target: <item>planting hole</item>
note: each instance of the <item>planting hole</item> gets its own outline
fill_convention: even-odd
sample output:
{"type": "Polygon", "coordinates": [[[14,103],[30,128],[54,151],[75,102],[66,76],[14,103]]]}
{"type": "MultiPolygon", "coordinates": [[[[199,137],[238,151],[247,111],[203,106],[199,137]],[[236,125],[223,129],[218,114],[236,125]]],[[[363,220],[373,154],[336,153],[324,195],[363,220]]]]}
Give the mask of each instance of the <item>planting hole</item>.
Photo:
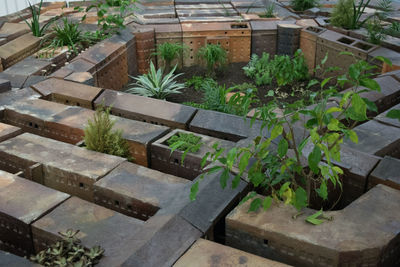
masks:
{"type": "Polygon", "coordinates": [[[354,40],[344,37],[341,38],[337,41],[345,44],[351,44],[355,41],[354,40]]]}
{"type": "Polygon", "coordinates": [[[354,44],[354,46],[365,51],[367,51],[372,48],[372,45],[366,44],[368,43],[356,42],[358,43],[354,44]]]}

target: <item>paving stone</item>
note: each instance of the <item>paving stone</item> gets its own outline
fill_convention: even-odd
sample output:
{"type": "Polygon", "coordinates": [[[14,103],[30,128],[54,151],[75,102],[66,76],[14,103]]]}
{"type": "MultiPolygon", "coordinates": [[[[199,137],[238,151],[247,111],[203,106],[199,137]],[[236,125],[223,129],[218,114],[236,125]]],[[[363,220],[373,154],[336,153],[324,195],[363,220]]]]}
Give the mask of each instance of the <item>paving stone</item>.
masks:
{"type": "Polygon", "coordinates": [[[140,166],[129,162],[125,162],[119,166],[110,173],[94,184],[95,203],[117,211],[126,215],[134,217],[143,220],[147,220],[152,216],[160,209],[167,208],[174,199],[182,190],[186,192],[188,197],[190,190],[189,181],[181,178],[163,173],[140,166]]]}
{"type": "Polygon", "coordinates": [[[400,128],[400,121],[397,119],[388,118],[387,115],[387,113],[391,110],[400,110],[400,104],[394,106],[388,110],[380,114],[373,119],[375,120],[382,123],[387,124],[394,127],[400,128]]]}
{"type": "Polygon", "coordinates": [[[36,266],[36,267],[41,266],[31,262],[27,259],[19,256],[17,256],[11,253],[3,251],[0,250],[0,262],[5,266],[27,267],[31,267],[36,266]]]}
{"type": "Polygon", "coordinates": [[[34,53],[39,50],[40,46],[41,38],[33,36],[31,33],[27,33],[5,44],[0,47],[0,57],[2,60],[3,68],[7,68],[11,66],[26,57],[34,53]]]}
{"type": "Polygon", "coordinates": [[[208,152],[212,152],[215,150],[211,147],[217,143],[222,147],[228,150],[234,147],[235,143],[211,137],[204,135],[194,134],[195,136],[202,137],[200,141],[202,144],[200,148],[196,153],[188,152],[185,157],[184,161],[182,163],[182,156],[184,152],[177,149],[172,153],[167,141],[172,137],[180,133],[192,134],[190,132],[179,130],[175,130],[151,144],[151,165],[154,169],[191,180],[194,179],[202,173],[201,166],[202,159],[208,152]]]}
{"type": "Polygon", "coordinates": [[[202,235],[200,231],[179,216],[154,216],[148,220],[141,231],[134,237],[138,240],[143,240],[143,245],[138,248],[134,252],[121,266],[141,266],[152,267],[169,266],[173,265],[186,250],[202,235]]]}
{"type": "Polygon", "coordinates": [[[50,75],[49,74],[49,78],[56,78],[63,79],[74,72],[74,71],[67,68],[68,65],[66,66],[62,68],[61,68],[50,75]]]}
{"type": "Polygon", "coordinates": [[[9,74],[11,73],[0,72],[0,79],[10,81],[11,87],[14,88],[19,88],[17,89],[23,88],[24,83],[25,83],[28,78],[28,76],[27,75],[9,74]]]}
{"type": "Polygon", "coordinates": [[[36,99],[40,97],[40,95],[38,94],[30,88],[24,88],[22,89],[12,90],[5,93],[1,93],[0,96],[0,112],[2,109],[3,111],[5,106],[16,101],[18,101],[24,99],[36,99]]]}
{"type": "Polygon", "coordinates": [[[61,69],[71,70],[73,72],[88,72],[92,74],[94,73],[96,69],[96,65],[93,63],[87,61],[79,57],[77,58],[76,58],[71,62],[61,69]]]}
{"type": "Polygon", "coordinates": [[[170,127],[185,129],[196,111],[196,109],[191,107],[166,101],[125,93],[115,91],[106,89],[95,101],[96,106],[103,103],[106,107],[111,107],[112,114],[130,119],[137,120],[154,124],[163,125],[170,127]]]}
{"type": "Polygon", "coordinates": [[[14,23],[6,22],[1,26],[0,27],[0,36],[1,38],[5,38],[7,42],[8,42],[30,31],[28,25],[20,23],[14,23]]]}
{"type": "Polygon", "coordinates": [[[54,208],[67,199],[69,195],[54,190],[9,173],[0,170],[0,216],[2,223],[0,230],[0,249],[22,256],[29,256],[33,251],[33,246],[30,225],[54,208]]]}
{"type": "Polygon", "coordinates": [[[93,105],[92,104],[98,95],[102,92],[101,88],[94,87],[78,83],[67,81],[62,80],[54,78],[51,78],[44,81],[34,85],[31,87],[37,92],[53,101],[69,105],[74,105],[81,106],[87,108],[92,109],[93,105]]]}
{"type": "Polygon", "coordinates": [[[325,222],[317,227],[305,222],[305,218],[316,211],[307,209],[295,221],[290,218],[299,211],[289,205],[278,205],[274,203],[266,212],[262,210],[248,214],[250,201],[236,208],[226,217],[227,245],[269,258],[273,258],[297,266],[319,266],[368,265],[375,266],[380,265],[395,266],[400,252],[400,248],[396,245],[399,237],[399,231],[400,213],[392,211],[400,209],[400,191],[381,185],[377,185],[344,209],[339,211],[324,211],[325,216],[333,216],[334,220],[330,222],[325,222]]]}
{"type": "Polygon", "coordinates": [[[203,239],[198,239],[192,246],[173,266],[176,267],[185,267],[189,266],[194,267],[204,267],[208,266],[211,267],[216,265],[221,266],[239,266],[268,267],[289,266],[284,264],[264,258],[236,249],[203,239]]]}
{"type": "Polygon", "coordinates": [[[24,83],[22,87],[27,88],[25,87],[29,87],[42,81],[46,80],[47,78],[48,77],[44,76],[32,75],[34,76],[29,76],[24,83]]]}
{"type": "Polygon", "coordinates": [[[235,142],[248,137],[256,136],[259,134],[260,130],[261,123],[256,121],[251,128],[250,125],[250,119],[244,120],[243,117],[238,116],[224,113],[200,109],[196,114],[190,124],[189,129],[194,132],[202,134],[207,135],[213,136],[221,139],[228,140],[235,142]]]}
{"type": "Polygon", "coordinates": [[[122,158],[92,151],[83,148],[27,133],[18,136],[3,142],[0,145],[0,159],[6,162],[11,162],[16,165],[20,165],[27,161],[37,163],[43,164],[43,182],[46,186],[89,200],[93,201],[93,184],[120,164],[126,160],[122,158]]]}
{"type": "Polygon", "coordinates": [[[369,177],[369,183],[368,187],[371,188],[378,184],[383,184],[396,189],[400,191],[400,159],[393,158],[389,156],[385,156],[380,162],[375,169],[374,169],[369,177]]]}
{"type": "Polygon", "coordinates": [[[11,84],[9,80],[1,79],[0,80],[0,93],[1,93],[11,90],[11,84]]]}
{"type": "Polygon", "coordinates": [[[94,86],[95,83],[93,75],[88,72],[75,72],[65,77],[65,80],[69,81],[76,82],[91,86],[94,86]]]}
{"type": "Polygon", "coordinates": [[[400,129],[395,127],[389,126],[372,120],[356,127],[354,129],[358,136],[359,142],[356,144],[348,140],[344,140],[344,145],[349,146],[349,147],[372,155],[376,155],[382,157],[387,155],[396,157],[400,155],[400,129]]]}
{"type": "Polygon", "coordinates": [[[114,261],[114,256],[118,255],[120,249],[123,245],[125,240],[135,235],[140,231],[143,224],[141,221],[121,214],[89,202],[80,199],[76,197],[71,197],[51,212],[39,220],[32,224],[32,232],[35,250],[37,252],[43,249],[61,239],[58,233],[67,231],[69,229],[80,230],[77,236],[81,241],[82,245],[88,248],[95,246],[100,246],[105,250],[104,255],[100,261],[99,266],[118,266],[114,261]]]}
{"type": "Polygon", "coordinates": [[[22,133],[23,133],[22,129],[18,127],[13,126],[8,124],[2,123],[0,123],[0,142],[2,142],[6,140],[16,136],[22,133]]]}

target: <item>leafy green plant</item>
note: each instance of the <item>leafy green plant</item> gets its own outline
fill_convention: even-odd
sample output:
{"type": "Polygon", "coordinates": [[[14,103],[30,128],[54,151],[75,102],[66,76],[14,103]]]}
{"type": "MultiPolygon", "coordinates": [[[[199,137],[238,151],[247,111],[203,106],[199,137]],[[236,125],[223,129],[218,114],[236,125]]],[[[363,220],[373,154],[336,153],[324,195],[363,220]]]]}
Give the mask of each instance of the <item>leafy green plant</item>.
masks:
{"type": "Polygon", "coordinates": [[[335,26],[340,27],[347,29],[352,28],[354,9],[353,11],[353,6],[354,0],[339,0],[337,4],[336,4],[334,8],[330,19],[330,23],[335,26]]]}
{"type": "Polygon", "coordinates": [[[385,32],[388,36],[389,35],[396,37],[400,37],[400,23],[395,21],[393,21],[390,26],[386,29],[385,28],[385,32]]]}
{"type": "Polygon", "coordinates": [[[33,35],[37,37],[42,37],[48,28],[57,18],[57,17],[51,19],[46,23],[44,25],[40,26],[40,15],[43,3],[43,0],[41,0],[38,7],[34,6],[33,7],[29,1],[28,1],[31,14],[30,22],[29,23],[27,19],[24,20],[25,22],[29,27],[33,35]]]}
{"type": "Polygon", "coordinates": [[[174,60],[179,57],[181,53],[183,53],[185,47],[183,44],[166,42],[161,44],[157,45],[157,52],[153,54],[158,56],[164,61],[165,67],[164,71],[167,72],[171,71],[173,59],[174,60]]]}
{"type": "Polygon", "coordinates": [[[185,84],[186,87],[191,87],[193,86],[195,90],[200,90],[203,86],[204,83],[208,81],[213,81],[213,79],[207,77],[197,76],[195,75],[190,78],[191,79],[186,79],[185,84]]]}
{"type": "Polygon", "coordinates": [[[103,153],[117,156],[126,158],[129,160],[133,160],[130,153],[128,143],[123,139],[121,130],[114,131],[113,128],[115,121],[112,121],[110,117],[110,108],[104,109],[101,105],[96,111],[92,120],[89,119],[87,127],[84,130],[84,138],[85,144],[87,149],[103,153]]]}
{"type": "Polygon", "coordinates": [[[319,1],[317,0],[292,0],[291,2],[291,6],[292,4],[294,10],[299,11],[304,11],[308,9],[312,8],[318,5],[319,1]]]}
{"type": "Polygon", "coordinates": [[[273,4],[271,4],[267,6],[264,13],[260,15],[260,17],[267,18],[274,18],[275,16],[275,5],[273,4]]]}
{"type": "Polygon", "coordinates": [[[264,53],[260,59],[256,54],[253,54],[250,61],[247,66],[243,67],[245,75],[255,80],[256,85],[269,85],[275,80],[280,87],[287,84],[291,84],[296,81],[300,81],[304,80],[309,79],[308,68],[301,50],[298,50],[295,54],[293,58],[291,58],[287,55],[276,55],[271,61],[268,53],[264,53]]]}
{"type": "Polygon", "coordinates": [[[63,26],[56,25],[54,28],[55,35],[51,42],[50,47],[55,48],[66,46],[67,46],[69,50],[77,54],[78,52],[78,47],[83,45],[81,45],[81,43],[84,39],[81,29],[80,31],[78,23],[75,23],[69,22],[67,18],[63,18],[63,26]]]}
{"type": "Polygon", "coordinates": [[[167,143],[174,152],[174,150],[187,151],[193,153],[195,153],[199,151],[202,145],[200,136],[197,136],[191,133],[178,132],[178,134],[176,135],[171,136],[167,141],[167,143]]]}
{"type": "Polygon", "coordinates": [[[226,64],[227,60],[227,53],[220,45],[208,44],[205,46],[200,48],[198,52],[198,57],[203,60],[206,64],[207,70],[207,75],[210,76],[215,76],[217,68],[218,68],[226,64]]]}
{"type": "MultiPolygon", "coordinates": [[[[312,198],[317,198],[321,200],[319,210],[323,205],[324,201],[328,201],[328,194],[335,190],[342,191],[342,180],[343,170],[334,164],[340,161],[341,145],[345,138],[357,143],[359,138],[353,128],[359,122],[367,120],[367,109],[376,110],[374,104],[360,96],[360,93],[368,91],[380,91],[380,85],[373,79],[375,66],[371,66],[363,59],[349,66],[349,72],[339,78],[336,86],[326,86],[335,77],[329,77],[320,82],[321,91],[317,95],[312,97],[315,106],[305,106],[303,101],[298,101],[292,104],[285,104],[276,99],[258,109],[251,121],[253,124],[257,117],[268,130],[269,135],[260,135],[253,139],[253,143],[245,147],[235,147],[226,152],[224,148],[218,147],[203,158],[203,163],[208,160],[212,162],[206,173],[221,171],[220,181],[223,188],[229,183],[236,189],[243,175],[253,184],[254,188],[265,193],[263,197],[257,196],[256,192],[250,193],[241,203],[251,199],[250,211],[255,211],[262,207],[266,210],[271,206],[272,202],[281,202],[293,206],[300,211],[303,207],[310,207],[312,198]],[[328,106],[328,100],[332,97],[336,97],[340,100],[336,106],[328,106]],[[293,125],[300,123],[305,128],[299,133],[293,125]],[[347,84],[352,88],[344,93],[339,93],[347,84]],[[284,111],[280,116],[275,111],[277,107],[284,111]],[[299,117],[303,115],[307,116],[303,123],[299,117]],[[229,173],[233,173],[234,178],[230,179],[229,173]],[[345,125],[342,121],[350,122],[345,125]],[[361,86],[367,89],[360,90],[361,86]]],[[[322,210],[307,218],[307,222],[314,224],[319,224],[323,218],[322,210]]],[[[199,184],[198,180],[192,187],[190,196],[192,200],[196,197],[199,184]]],[[[320,68],[325,64],[327,57],[316,68],[320,68]]],[[[328,206],[333,206],[339,201],[340,197],[334,203],[330,202],[328,206]]]]}
{"type": "Polygon", "coordinates": [[[367,24],[368,36],[368,41],[374,44],[375,44],[379,45],[383,39],[385,39],[386,36],[385,31],[381,23],[381,20],[377,18],[373,19],[370,19],[367,24]]]}
{"type": "Polygon", "coordinates": [[[85,266],[90,267],[96,265],[100,260],[104,253],[104,249],[99,246],[95,246],[89,249],[85,248],[77,237],[79,230],[75,231],[69,228],[65,233],[59,232],[62,239],[46,249],[41,251],[35,256],[31,256],[30,260],[41,265],[46,266],[85,266]]]}
{"type": "Polygon", "coordinates": [[[174,75],[176,65],[167,75],[163,76],[163,70],[161,69],[156,70],[154,65],[151,61],[150,66],[149,74],[145,74],[138,77],[130,77],[137,81],[132,84],[134,87],[127,89],[126,92],[143,96],[156,98],[159,99],[166,99],[166,97],[172,94],[178,94],[184,88],[184,84],[175,82],[175,79],[183,74],[174,75]]]}

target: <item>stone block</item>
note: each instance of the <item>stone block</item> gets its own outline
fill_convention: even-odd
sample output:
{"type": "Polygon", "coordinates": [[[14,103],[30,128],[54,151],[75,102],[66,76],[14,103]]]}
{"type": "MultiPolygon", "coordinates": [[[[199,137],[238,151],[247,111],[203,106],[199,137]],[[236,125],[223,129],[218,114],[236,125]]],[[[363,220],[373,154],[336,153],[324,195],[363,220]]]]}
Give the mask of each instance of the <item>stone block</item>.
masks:
{"type": "Polygon", "coordinates": [[[104,88],[116,90],[120,90],[125,87],[129,80],[128,72],[127,52],[125,48],[124,50],[111,59],[105,64],[96,64],[95,82],[96,86],[104,88]]]}
{"type": "Polygon", "coordinates": [[[208,152],[212,152],[215,150],[211,147],[217,143],[227,150],[234,147],[235,143],[207,136],[206,135],[194,134],[195,136],[202,137],[200,141],[202,144],[200,148],[196,153],[188,152],[185,157],[184,161],[182,163],[182,156],[184,152],[177,149],[172,153],[167,141],[172,137],[181,133],[191,134],[192,133],[180,130],[175,130],[151,144],[151,165],[154,169],[191,180],[194,179],[202,173],[201,164],[202,159],[206,154],[208,152]]]}
{"type": "Polygon", "coordinates": [[[69,70],[73,72],[88,72],[92,74],[96,71],[96,66],[95,64],[84,59],[80,57],[77,57],[71,62],[65,65],[62,69],[69,70]]]}
{"type": "Polygon", "coordinates": [[[149,27],[145,28],[142,27],[138,28],[129,28],[134,35],[136,40],[136,49],[137,69],[140,74],[146,74],[149,70],[150,64],[150,60],[153,60],[154,58],[152,54],[155,52],[155,32],[154,28],[149,27]]]}
{"type": "Polygon", "coordinates": [[[125,93],[115,91],[106,89],[95,101],[95,105],[97,106],[103,103],[107,107],[111,107],[112,114],[126,118],[150,123],[159,125],[163,125],[174,128],[179,128],[183,129],[187,128],[188,123],[195,113],[196,109],[191,107],[166,101],[125,93]]]}
{"type": "Polygon", "coordinates": [[[29,32],[29,28],[27,24],[23,23],[14,23],[6,22],[0,26],[0,38],[5,38],[6,42],[9,42],[26,33],[29,32]]]}
{"type": "Polygon", "coordinates": [[[349,146],[349,147],[369,154],[378,156],[383,157],[387,155],[396,157],[400,155],[400,129],[398,128],[383,124],[373,120],[357,126],[353,129],[357,133],[359,142],[357,144],[353,143],[349,140],[344,140],[344,145],[349,146]]]}
{"type": "Polygon", "coordinates": [[[333,216],[334,220],[330,222],[326,222],[316,227],[306,222],[305,218],[316,211],[307,209],[294,221],[291,216],[299,212],[292,206],[274,203],[267,212],[261,210],[257,212],[248,213],[250,201],[236,208],[226,217],[227,245],[262,256],[298,266],[341,266],[348,265],[395,266],[398,262],[398,256],[400,252],[400,247],[398,247],[400,214],[392,211],[400,209],[400,191],[383,185],[377,185],[344,209],[339,211],[324,211],[325,216],[333,216]]]}
{"type": "Polygon", "coordinates": [[[395,127],[400,128],[400,121],[397,119],[388,118],[387,115],[387,113],[391,110],[400,110],[400,104],[399,104],[395,106],[394,106],[388,110],[384,112],[379,114],[378,116],[374,117],[374,121],[375,120],[384,124],[386,124],[395,127]]]}
{"type": "Polygon", "coordinates": [[[61,80],[55,78],[51,78],[39,83],[32,86],[33,89],[42,95],[52,100],[52,101],[69,105],[74,105],[84,107],[89,109],[93,109],[93,103],[97,96],[102,92],[102,88],[95,87],[73,82],[61,80]]]}
{"type": "Polygon", "coordinates": [[[286,55],[293,56],[300,46],[300,35],[302,27],[294,24],[278,24],[277,29],[277,54],[282,55],[286,55]]]}
{"type": "Polygon", "coordinates": [[[60,205],[55,209],[39,220],[32,224],[32,232],[35,251],[38,252],[61,239],[58,233],[67,231],[69,229],[80,230],[77,236],[81,241],[83,246],[90,248],[94,246],[101,246],[105,251],[104,255],[100,262],[99,266],[119,266],[115,261],[115,257],[121,252],[119,251],[128,238],[132,238],[140,232],[143,223],[136,219],[126,216],[76,197],[72,197],[60,205]]]}
{"type": "Polygon", "coordinates": [[[390,72],[391,71],[400,69],[400,57],[399,52],[394,51],[383,47],[380,47],[368,54],[368,61],[379,66],[382,70],[382,73],[390,72]],[[378,56],[382,56],[390,60],[392,64],[392,66],[390,66],[383,62],[375,59],[374,58],[378,56]]]}
{"type": "Polygon", "coordinates": [[[210,241],[203,239],[198,239],[191,247],[173,266],[176,267],[185,267],[189,266],[194,267],[210,267],[215,265],[224,266],[239,266],[241,265],[246,266],[283,267],[288,265],[257,256],[243,251],[226,246],[210,241]]]}
{"type": "Polygon", "coordinates": [[[5,266],[9,266],[28,267],[39,267],[40,265],[32,263],[28,259],[18,256],[15,255],[11,253],[3,251],[0,250],[0,262],[5,266]]]}
{"type": "Polygon", "coordinates": [[[1,94],[0,101],[0,112],[2,109],[3,111],[5,106],[10,104],[11,103],[24,99],[36,99],[40,97],[40,95],[38,94],[30,88],[22,88],[24,89],[12,90],[1,94]]]}
{"type": "Polygon", "coordinates": [[[2,123],[0,123],[0,142],[2,142],[6,140],[16,136],[22,133],[24,133],[23,132],[21,128],[6,124],[2,123]]]}
{"type": "Polygon", "coordinates": [[[120,164],[125,161],[125,159],[92,151],[69,144],[30,134],[31,133],[25,133],[21,135],[0,143],[0,157],[2,161],[8,162],[12,162],[18,166],[27,161],[30,162],[43,164],[43,173],[44,185],[82,198],[88,200],[93,201],[93,184],[120,164]]]}
{"type": "Polygon", "coordinates": [[[1,79],[0,80],[0,93],[3,93],[7,91],[11,90],[11,84],[9,80],[1,79]]]}
{"type": "Polygon", "coordinates": [[[186,192],[188,198],[190,187],[189,181],[181,178],[163,173],[140,166],[129,162],[125,162],[119,166],[110,173],[94,184],[94,197],[95,203],[117,211],[123,214],[143,220],[147,220],[155,214],[160,209],[168,208],[169,206],[182,191],[186,192]]]}
{"type": "Polygon", "coordinates": [[[320,64],[320,62],[316,62],[316,56],[317,36],[320,35],[323,31],[324,33],[325,29],[319,27],[312,26],[308,27],[307,27],[301,31],[300,38],[300,48],[302,51],[310,72],[312,74],[316,64],[320,64]]]}
{"type": "Polygon", "coordinates": [[[26,75],[13,74],[2,72],[0,72],[0,79],[10,81],[11,86],[12,88],[16,88],[18,89],[23,88],[23,86],[28,78],[28,76],[26,75]]]}
{"type": "Polygon", "coordinates": [[[51,68],[51,64],[52,64],[50,61],[38,59],[32,56],[31,56],[22,60],[10,67],[5,70],[4,72],[11,75],[15,74],[20,75],[30,76],[35,75],[39,75],[43,76],[49,72],[51,68]]]}
{"type": "Polygon", "coordinates": [[[369,177],[369,183],[368,187],[371,188],[378,184],[383,184],[396,189],[400,191],[400,159],[393,158],[389,156],[385,156],[379,163],[375,169],[374,169],[369,177]]]}
{"type": "Polygon", "coordinates": [[[0,233],[0,249],[22,256],[29,256],[34,252],[31,231],[31,224],[53,209],[68,198],[70,196],[25,179],[19,177],[6,172],[0,171],[0,218],[1,222],[0,233]]]}
{"type": "Polygon", "coordinates": [[[69,75],[65,77],[65,80],[74,82],[81,83],[86,85],[93,86],[95,85],[95,83],[93,75],[88,72],[74,72],[69,75]]]}
{"type": "Polygon", "coordinates": [[[46,76],[32,75],[34,76],[29,76],[24,83],[22,87],[26,88],[38,83],[47,79],[47,77],[46,76]]]}

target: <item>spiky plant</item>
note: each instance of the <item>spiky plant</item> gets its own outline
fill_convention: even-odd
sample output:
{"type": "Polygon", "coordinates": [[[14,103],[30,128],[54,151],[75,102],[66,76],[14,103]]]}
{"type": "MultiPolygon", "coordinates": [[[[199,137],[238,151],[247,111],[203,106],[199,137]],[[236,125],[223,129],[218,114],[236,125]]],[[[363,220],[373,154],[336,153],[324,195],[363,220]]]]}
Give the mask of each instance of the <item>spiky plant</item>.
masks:
{"type": "Polygon", "coordinates": [[[41,10],[43,4],[43,0],[41,0],[38,7],[34,6],[28,1],[29,5],[29,8],[31,12],[32,17],[30,22],[28,22],[28,20],[24,20],[25,22],[29,27],[33,35],[37,37],[42,37],[46,31],[49,26],[56,20],[56,17],[51,19],[46,23],[42,26],[40,26],[40,22],[39,22],[41,10]]]}
{"type": "Polygon", "coordinates": [[[210,76],[215,76],[216,74],[216,69],[219,67],[223,66],[227,61],[227,52],[218,44],[216,45],[212,44],[208,44],[205,46],[200,48],[198,52],[198,57],[204,61],[205,61],[207,68],[207,75],[210,76]]]}
{"type": "Polygon", "coordinates": [[[172,63],[175,59],[179,57],[181,53],[183,53],[185,47],[181,44],[175,43],[171,43],[168,42],[160,44],[157,47],[157,52],[154,54],[158,56],[164,61],[164,70],[165,72],[169,72],[172,68],[172,63]]]}
{"type": "Polygon", "coordinates": [[[54,28],[55,34],[55,36],[52,41],[50,45],[50,47],[57,48],[57,47],[68,46],[69,50],[75,53],[78,53],[78,45],[83,41],[83,37],[82,32],[79,28],[79,27],[78,23],[75,23],[69,22],[67,18],[64,18],[63,21],[63,27],[62,27],[58,25],[54,28]]]}

